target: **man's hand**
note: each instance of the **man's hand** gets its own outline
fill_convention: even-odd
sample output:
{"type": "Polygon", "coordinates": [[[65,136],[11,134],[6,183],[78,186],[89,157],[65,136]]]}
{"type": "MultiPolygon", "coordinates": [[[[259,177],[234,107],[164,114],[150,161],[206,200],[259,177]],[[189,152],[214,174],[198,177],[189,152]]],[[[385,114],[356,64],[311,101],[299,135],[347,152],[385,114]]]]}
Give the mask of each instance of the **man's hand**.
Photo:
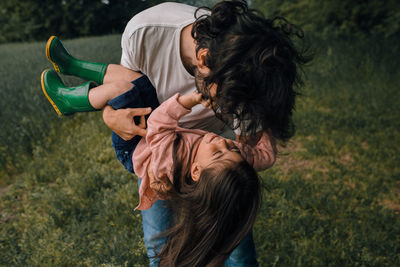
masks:
{"type": "Polygon", "coordinates": [[[106,106],[103,111],[103,119],[106,125],[113,131],[123,139],[128,140],[132,139],[135,135],[145,136],[147,131],[146,126],[145,117],[143,116],[150,114],[152,108],[130,108],[114,110],[111,106],[106,106]],[[140,124],[136,125],[133,118],[138,116],[140,116],[140,124]]]}

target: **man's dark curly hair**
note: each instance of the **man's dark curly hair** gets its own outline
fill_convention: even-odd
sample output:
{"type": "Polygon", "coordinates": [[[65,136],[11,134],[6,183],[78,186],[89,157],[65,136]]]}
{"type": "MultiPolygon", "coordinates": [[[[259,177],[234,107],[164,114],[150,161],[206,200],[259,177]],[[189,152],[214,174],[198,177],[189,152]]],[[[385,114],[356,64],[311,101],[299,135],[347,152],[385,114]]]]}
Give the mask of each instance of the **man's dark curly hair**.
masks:
{"type": "Polygon", "coordinates": [[[246,1],[223,1],[218,3],[211,9],[201,7],[196,12],[196,20],[192,29],[192,36],[197,43],[196,52],[204,48],[208,49],[205,64],[210,70],[210,74],[206,77],[201,77],[202,83],[200,90],[205,97],[209,97],[209,88],[213,83],[217,84],[217,94],[213,102],[213,108],[217,117],[228,123],[232,123],[232,114],[236,121],[232,127],[240,128],[242,133],[254,134],[261,129],[268,130],[274,139],[284,142],[293,136],[295,128],[291,118],[294,109],[296,93],[293,87],[302,84],[299,72],[299,66],[309,61],[309,57],[305,56],[306,49],[299,51],[294,45],[291,39],[293,35],[303,39],[303,32],[297,27],[289,23],[283,18],[266,19],[261,12],[248,8],[246,1]],[[209,9],[211,13],[198,16],[198,11],[202,9],[209,9]]]}

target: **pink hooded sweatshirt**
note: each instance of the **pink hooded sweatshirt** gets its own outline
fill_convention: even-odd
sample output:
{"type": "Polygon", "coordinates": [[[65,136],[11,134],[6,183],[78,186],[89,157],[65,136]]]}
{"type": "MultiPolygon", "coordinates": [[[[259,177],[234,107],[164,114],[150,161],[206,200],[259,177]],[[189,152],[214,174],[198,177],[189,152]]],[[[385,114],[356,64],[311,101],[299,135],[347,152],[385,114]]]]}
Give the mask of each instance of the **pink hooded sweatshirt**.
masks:
{"type": "MultiPolygon", "coordinates": [[[[177,100],[180,94],[178,93],[173,96],[164,102],[156,109],[151,114],[147,122],[147,133],[146,137],[141,139],[136,148],[132,156],[133,164],[136,175],[142,179],[141,185],[139,190],[140,202],[136,209],[145,210],[149,208],[159,199],[156,193],[150,187],[150,179],[147,173],[147,167],[152,162],[152,170],[156,179],[165,174],[173,184],[173,144],[178,132],[182,137],[181,141],[185,145],[184,154],[178,156],[183,162],[183,169],[189,160],[189,152],[193,150],[192,155],[195,156],[200,142],[196,142],[205,135],[207,131],[195,129],[186,129],[178,126],[179,119],[192,111],[182,106],[177,100]]],[[[272,166],[275,161],[275,151],[273,146],[267,133],[263,133],[263,135],[255,146],[252,146],[234,141],[235,145],[239,148],[242,156],[256,171],[262,171],[272,166]]]]}

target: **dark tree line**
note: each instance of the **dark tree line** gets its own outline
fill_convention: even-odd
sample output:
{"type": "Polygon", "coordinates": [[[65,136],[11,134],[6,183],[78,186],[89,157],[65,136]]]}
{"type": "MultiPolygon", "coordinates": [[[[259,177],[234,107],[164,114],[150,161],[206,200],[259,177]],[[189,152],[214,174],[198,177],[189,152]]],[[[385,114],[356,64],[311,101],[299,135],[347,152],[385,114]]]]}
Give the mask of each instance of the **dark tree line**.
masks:
{"type": "Polygon", "coordinates": [[[255,7],[259,8],[268,16],[284,16],[292,22],[301,26],[304,30],[317,33],[324,37],[337,36],[346,38],[363,37],[373,35],[379,35],[383,37],[390,37],[400,35],[400,0],[394,0],[316,0],[253,0],[252,2],[255,7]]]}
{"type": "Polygon", "coordinates": [[[15,42],[37,40],[45,40],[51,34],[55,34],[64,38],[71,38],[80,36],[99,35],[122,32],[126,24],[130,19],[134,15],[142,10],[164,1],[158,0],[0,0],[0,43],[5,42],[15,42]]]}
{"type": "MultiPolygon", "coordinates": [[[[161,0],[0,0],[0,43],[39,40],[44,40],[51,34],[55,34],[64,38],[69,38],[93,35],[99,35],[122,32],[126,24],[133,15],[149,7],[165,1],[161,0]]],[[[325,37],[333,35],[345,37],[352,37],[362,35],[367,36],[373,34],[379,34],[387,37],[400,34],[400,1],[396,0],[327,0],[323,1],[317,0],[248,0],[252,7],[260,9],[269,17],[279,15],[286,17],[291,21],[302,26],[304,30],[318,33],[325,37]]],[[[218,0],[176,0],[193,5],[211,5],[218,0]]]]}

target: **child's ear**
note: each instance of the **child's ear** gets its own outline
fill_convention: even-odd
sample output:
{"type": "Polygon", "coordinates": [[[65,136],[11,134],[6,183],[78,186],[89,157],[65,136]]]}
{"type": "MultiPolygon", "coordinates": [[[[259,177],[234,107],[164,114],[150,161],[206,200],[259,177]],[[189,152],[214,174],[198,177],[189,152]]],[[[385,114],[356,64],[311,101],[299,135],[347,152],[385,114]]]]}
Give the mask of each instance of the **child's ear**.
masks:
{"type": "Polygon", "coordinates": [[[199,164],[196,162],[194,162],[191,167],[191,176],[193,181],[197,182],[199,180],[201,172],[201,168],[199,164]]]}
{"type": "Polygon", "coordinates": [[[198,69],[203,76],[208,76],[210,70],[206,65],[205,63],[207,54],[208,53],[208,49],[204,48],[199,50],[196,56],[196,64],[198,69]]]}

